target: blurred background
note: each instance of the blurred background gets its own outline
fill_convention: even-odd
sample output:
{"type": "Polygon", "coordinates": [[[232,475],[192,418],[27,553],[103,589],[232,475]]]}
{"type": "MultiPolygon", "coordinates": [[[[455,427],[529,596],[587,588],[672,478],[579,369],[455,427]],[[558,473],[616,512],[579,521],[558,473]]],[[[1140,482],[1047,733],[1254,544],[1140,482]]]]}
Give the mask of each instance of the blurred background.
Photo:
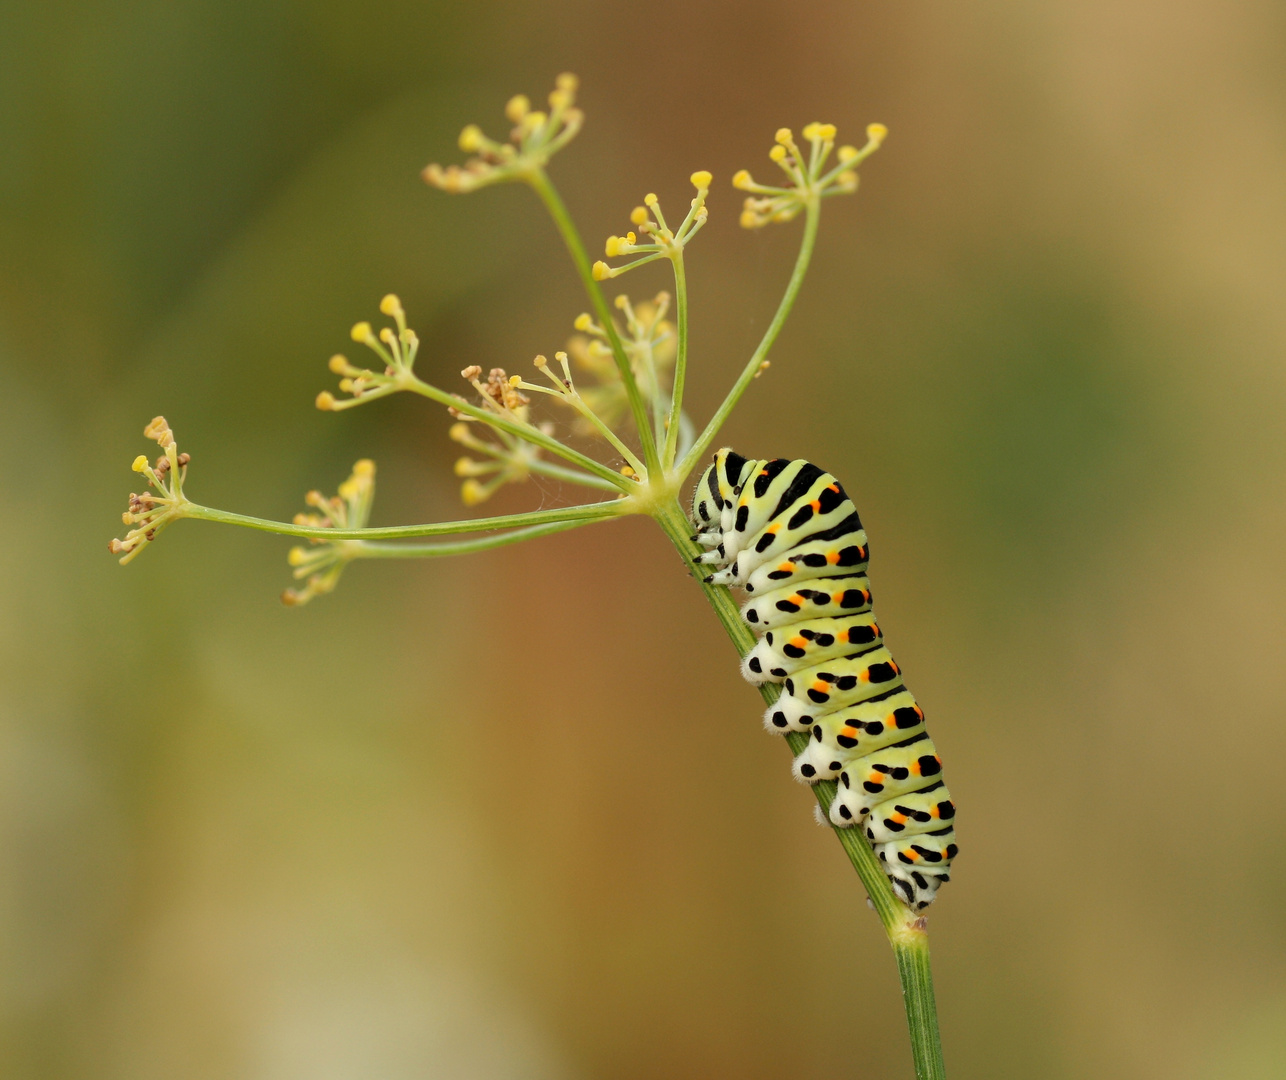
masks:
{"type": "MultiPolygon", "coordinates": [[[[772,361],[725,431],[746,454],[811,457],[843,478],[870,529],[880,621],[929,716],[960,811],[961,856],[930,920],[947,1064],[956,1078],[1286,1077],[1286,841],[1284,834],[1286,321],[1286,7],[1266,0],[1043,3],[439,3],[270,0],[52,0],[6,6],[0,51],[0,444],[10,525],[0,573],[0,1059],[6,1078],[55,1078],[908,1078],[912,1072],[892,956],[837,843],[817,826],[723,634],[657,529],[636,519],[454,562],[354,565],[335,594],[296,611],[280,606],[288,540],[187,522],[124,570],[109,556],[147,420],[162,412],[193,459],[188,491],[205,504],[283,519],[367,455],[380,465],[375,525],[461,517],[446,415],[425,402],[395,399],[337,417],[311,407],[350,326],[396,289],[423,339],[421,372],[449,387],[465,364],[516,368],[563,345],[585,300],[535,199],[515,186],[448,198],[417,178],[427,161],[453,161],[464,122],[503,132],[502,104],[520,90],[542,99],[559,70],[579,72],[588,126],[552,169],[594,250],[648,190],[682,206],[694,168],[714,171],[710,226],[689,252],[693,316],[690,410],[704,420],[763,331],[790,270],[800,226],[742,232],[729,176],[744,165],[766,176],[773,130],[824,119],[853,141],[875,119],[892,130],[854,198],[828,202],[814,271],[772,361]]],[[[486,509],[510,513],[581,495],[537,482],[507,490],[486,509]]],[[[620,283],[636,298],[668,286],[655,266],[620,283]]]]}

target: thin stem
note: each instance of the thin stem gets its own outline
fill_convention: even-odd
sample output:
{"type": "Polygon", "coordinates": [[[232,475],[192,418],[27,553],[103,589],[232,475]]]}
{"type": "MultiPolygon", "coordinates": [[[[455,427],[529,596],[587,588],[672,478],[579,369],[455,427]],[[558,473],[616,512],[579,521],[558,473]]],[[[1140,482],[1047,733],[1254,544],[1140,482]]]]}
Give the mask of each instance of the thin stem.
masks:
{"type": "MultiPolygon", "coordinates": [[[[561,399],[583,417],[625,460],[638,475],[646,468],[638,458],[597,414],[587,405],[571,383],[570,375],[568,375],[566,388],[555,389],[534,384],[525,381],[519,384],[521,389],[528,390],[561,399]]],[[[557,354],[562,358],[567,354],[557,354]]],[[[564,364],[564,372],[569,371],[564,364]]]]}
{"type": "MultiPolygon", "coordinates": [[[[907,1012],[917,1080],[944,1080],[943,1069],[924,918],[913,913],[894,895],[890,884],[866,838],[857,828],[832,829],[867,891],[897,958],[907,1012]]],[[[707,570],[694,561],[700,551],[690,539],[691,526],[677,500],[659,506],[653,516],[681,555],[739,654],[744,657],[758,641],[743,619],[728,589],[704,583],[707,570]]],[[[823,811],[828,811],[837,791],[835,781],[823,781],[811,787],[823,811]]],[[[809,735],[800,731],[785,735],[792,753],[796,755],[807,746],[809,735]]],[[[773,704],[781,694],[777,684],[760,684],[759,690],[766,704],[773,704]]]]}
{"type": "Polygon", "coordinates": [[[817,235],[820,213],[820,201],[814,196],[807,205],[803,237],[792,275],[774,316],[758,346],[727,396],[685,456],[677,471],[677,478],[684,478],[706,453],[721,427],[757,373],[778,335],[792,308],[807,271],[817,235]]]}
{"type": "Polygon", "coordinates": [[[529,184],[545,205],[568,250],[599,321],[606,334],[626,392],[634,422],[638,432],[645,462],[649,472],[659,465],[656,443],[647,419],[646,408],[623,344],[613,322],[610,309],[599,285],[593,276],[592,266],[575,225],[561,198],[543,170],[537,170],[530,175],[529,184]]]}
{"type": "Polygon", "coordinates": [[[592,523],[594,519],[559,522],[519,529],[490,536],[461,541],[420,544],[409,544],[361,541],[351,558],[382,558],[386,559],[443,557],[489,550],[539,537],[566,531],[592,523]]]}
{"type": "Polygon", "coordinates": [[[679,431],[679,423],[685,384],[688,343],[688,304],[685,269],[682,249],[672,259],[675,283],[677,335],[677,346],[669,418],[665,436],[663,463],[667,470],[671,468],[675,460],[679,431]]]}
{"type": "Polygon", "coordinates": [[[908,933],[894,944],[910,1033],[917,1080],[944,1080],[945,1076],[932,975],[927,934],[922,929],[908,933]]]}
{"type": "Polygon", "coordinates": [[[617,484],[607,481],[597,476],[536,459],[527,462],[526,466],[531,472],[594,489],[614,492],[620,490],[617,484]]]}
{"type": "Polygon", "coordinates": [[[405,386],[409,389],[439,403],[447,406],[558,455],[609,482],[618,490],[632,492],[634,484],[607,466],[565,445],[531,425],[513,421],[497,413],[474,405],[431,384],[425,382],[412,374],[408,374],[405,386]]]}
{"type": "Polygon", "coordinates": [[[417,525],[378,528],[342,529],[302,525],[259,518],[187,503],[182,513],[183,517],[241,526],[282,535],[329,540],[387,540],[492,530],[564,522],[586,523],[618,517],[635,511],[629,500],[612,500],[603,502],[485,518],[417,525]]]}

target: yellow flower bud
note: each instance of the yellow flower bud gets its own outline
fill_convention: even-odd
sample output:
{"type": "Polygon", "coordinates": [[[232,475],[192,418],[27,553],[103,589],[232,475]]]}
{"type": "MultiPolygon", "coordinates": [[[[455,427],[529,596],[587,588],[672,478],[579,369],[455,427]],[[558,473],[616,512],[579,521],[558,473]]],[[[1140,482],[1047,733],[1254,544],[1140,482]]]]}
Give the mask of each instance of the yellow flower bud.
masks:
{"type": "Polygon", "coordinates": [[[576,330],[580,332],[586,332],[590,330],[592,325],[592,321],[591,316],[587,313],[582,313],[576,319],[573,325],[576,330]]]}
{"type": "Polygon", "coordinates": [[[609,258],[617,257],[620,253],[620,247],[622,240],[620,237],[613,235],[608,237],[605,246],[605,255],[609,258]]]}
{"type": "Polygon", "coordinates": [[[867,138],[878,146],[886,137],[888,133],[888,128],[884,125],[880,123],[872,123],[866,128],[867,138]]]}
{"type": "Polygon", "coordinates": [[[512,123],[518,123],[530,110],[530,100],[524,94],[517,94],[510,99],[505,107],[505,115],[512,123]]]}
{"type": "Polygon", "coordinates": [[[399,298],[394,294],[390,293],[383,297],[380,303],[379,308],[384,315],[392,317],[400,313],[402,309],[399,298]]]}
{"type": "Polygon", "coordinates": [[[600,260],[595,262],[592,269],[594,280],[599,281],[610,279],[613,275],[612,269],[604,262],[600,260]]]}
{"type": "Polygon", "coordinates": [[[341,354],[335,354],[330,359],[328,363],[328,367],[331,372],[335,374],[344,374],[347,370],[349,362],[346,357],[341,354]]]}
{"type": "Polygon", "coordinates": [[[461,131],[458,142],[459,148],[466,153],[473,153],[481,148],[483,137],[481,130],[477,125],[470,124],[461,131]]]}
{"type": "Polygon", "coordinates": [[[658,197],[653,193],[648,193],[644,199],[644,204],[648,207],[653,207],[659,202],[658,197]]]}
{"type": "Polygon", "coordinates": [[[779,129],[775,134],[775,141],[779,144],[785,146],[789,145],[793,140],[793,135],[790,129],[784,127],[779,129]]]}
{"type": "Polygon", "coordinates": [[[370,477],[374,475],[375,471],[375,463],[370,459],[361,459],[354,464],[353,470],[353,474],[358,477],[370,477]]]}
{"type": "Polygon", "coordinates": [[[461,500],[467,506],[474,506],[488,499],[488,491],[475,479],[469,478],[461,486],[461,500]]]}
{"type": "Polygon", "coordinates": [[[148,458],[143,455],[139,455],[133,460],[131,467],[133,471],[140,473],[144,471],[148,464],[148,458]]]}
{"type": "Polygon", "coordinates": [[[770,149],[769,158],[775,162],[782,162],[786,157],[788,152],[784,146],[780,145],[775,145],[770,149]]]}
{"type": "Polygon", "coordinates": [[[859,152],[856,147],[850,145],[846,145],[839,148],[837,152],[837,157],[839,161],[844,162],[850,161],[854,159],[858,156],[859,152]]]}
{"type": "Polygon", "coordinates": [[[712,174],[708,171],[703,170],[692,173],[690,177],[691,183],[698,189],[709,188],[712,181],[712,174]]]}
{"type": "Polygon", "coordinates": [[[334,409],[335,404],[335,400],[332,394],[327,391],[323,391],[316,396],[315,403],[316,408],[323,411],[329,411],[334,409]]]}
{"type": "Polygon", "coordinates": [[[631,223],[637,226],[641,226],[648,221],[648,211],[644,206],[635,207],[631,212],[630,217],[631,223]]]}
{"type": "Polygon", "coordinates": [[[743,190],[747,189],[753,182],[750,174],[748,170],[742,169],[737,172],[732,179],[732,184],[735,188],[743,190]]]}
{"type": "Polygon", "coordinates": [[[291,548],[288,554],[288,564],[292,566],[300,566],[305,561],[307,553],[305,547],[297,546],[291,548]]]}
{"type": "Polygon", "coordinates": [[[369,322],[362,321],[355,324],[351,329],[350,336],[353,341],[363,343],[367,341],[372,335],[372,330],[369,322]]]}

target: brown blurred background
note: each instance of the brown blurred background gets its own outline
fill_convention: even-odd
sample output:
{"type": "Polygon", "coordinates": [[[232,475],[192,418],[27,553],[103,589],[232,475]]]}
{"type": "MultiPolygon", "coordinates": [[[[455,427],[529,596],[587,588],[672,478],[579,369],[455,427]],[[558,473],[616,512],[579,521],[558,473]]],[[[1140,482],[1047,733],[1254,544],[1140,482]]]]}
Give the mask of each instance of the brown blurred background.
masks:
{"type": "MultiPolygon", "coordinates": [[[[723,635],[657,530],[639,519],[454,562],[355,565],[332,598],[285,610],[286,540],[187,522],[125,570],[108,557],[147,420],[164,412],[195,461],[188,488],[200,502],[282,518],[366,454],[380,463],[379,525],[460,515],[442,411],[401,399],[333,417],[311,407],[350,325],[396,289],[424,339],[422,371],[447,383],[464,364],[517,366],[561,346],[585,301],[534,198],[514,187],[450,199],[417,179],[471,120],[498,131],[509,94],[543,95],[559,70],[580,72],[588,126],[553,169],[593,248],[649,189],[680,205],[693,168],[715,172],[711,225],[691,249],[693,413],[703,419],[763,330],[792,261],[799,227],[739,231],[732,171],[761,171],[776,127],[832,120],[852,140],[874,119],[892,129],[855,198],[829,202],[812,277],[772,362],[725,432],[744,453],[815,458],[847,482],[871,531],[880,620],[928,713],[960,808],[961,858],[930,919],[947,1060],[955,1078],[1286,1077],[1286,842],[1283,838],[1286,318],[1286,7],[1265,0],[1044,3],[357,3],[284,0],[52,0],[6,6],[0,59],[0,433],[9,524],[0,579],[0,1072],[17,1080],[910,1077],[893,961],[836,842],[816,825],[723,635]]],[[[550,504],[568,493],[536,483],[494,501],[498,513],[550,504]]],[[[666,286],[653,267],[621,283],[635,297],[666,286]]]]}

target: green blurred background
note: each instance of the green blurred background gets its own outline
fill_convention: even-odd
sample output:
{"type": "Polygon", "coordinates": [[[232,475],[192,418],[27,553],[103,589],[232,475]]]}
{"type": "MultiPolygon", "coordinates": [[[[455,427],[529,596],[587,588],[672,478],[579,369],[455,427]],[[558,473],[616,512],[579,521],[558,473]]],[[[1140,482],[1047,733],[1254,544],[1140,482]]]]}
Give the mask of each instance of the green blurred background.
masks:
{"type": "MultiPolygon", "coordinates": [[[[1286,842],[1283,838],[1286,318],[1286,7],[1266,0],[1000,3],[357,3],[286,0],[51,0],[6,4],[0,50],[0,443],[9,529],[0,578],[0,1072],[13,1079],[910,1077],[894,963],[836,842],[816,825],[725,639],[658,531],[638,519],[453,562],[355,565],[335,594],[299,611],[279,606],[288,541],[196,523],[182,524],[126,570],[108,556],[148,419],[163,412],[194,459],[189,491],[207,504],[280,518],[368,454],[380,463],[377,525],[460,516],[445,415],[422,402],[397,399],[336,417],[311,407],[350,325],[396,289],[424,339],[422,371],[449,385],[464,364],[518,366],[561,347],[584,300],[536,200],[516,187],[451,199],[417,179],[473,119],[497,132],[510,94],[544,95],[559,70],[579,71],[588,127],[553,169],[593,248],[649,189],[681,205],[693,168],[715,172],[711,224],[689,253],[694,323],[691,410],[704,418],[762,331],[790,268],[799,226],[743,233],[728,178],[743,165],[762,173],[775,128],[831,120],[852,140],[874,119],[892,129],[855,198],[829,202],[813,273],[773,361],[725,432],[744,453],[815,458],[846,481],[871,531],[880,620],[928,713],[960,808],[961,858],[930,919],[947,1060],[955,1078],[1286,1077],[1286,842]]],[[[566,493],[535,483],[494,500],[498,513],[551,504],[566,493]]],[[[622,283],[636,297],[666,286],[653,267],[622,283]]]]}

